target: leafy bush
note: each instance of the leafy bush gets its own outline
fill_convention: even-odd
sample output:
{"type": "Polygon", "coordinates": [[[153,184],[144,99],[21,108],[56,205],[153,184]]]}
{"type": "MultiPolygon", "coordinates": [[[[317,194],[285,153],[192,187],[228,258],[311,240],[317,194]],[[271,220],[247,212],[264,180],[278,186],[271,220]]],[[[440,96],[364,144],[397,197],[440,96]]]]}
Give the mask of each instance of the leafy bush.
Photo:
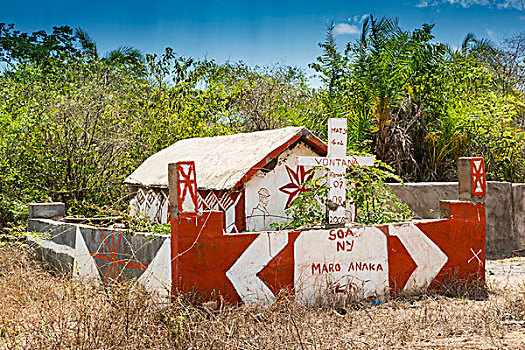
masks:
{"type": "Polygon", "coordinates": [[[0,247],[6,244],[22,241],[24,239],[25,225],[28,215],[27,205],[19,200],[10,198],[0,193],[0,247]]]}
{"type": "MultiPolygon", "coordinates": [[[[386,181],[398,181],[402,183],[402,179],[394,173],[392,168],[377,160],[374,167],[350,166],[347,175],[347,190],[346,199],[357,207],[355,222],[368,225],[404,221],[410,219],[414,215],[405,203],[401,202],[392,192],[386,181]]],[[[327,222],[326,208],[328,201],[328,189],[325,175],[311,179],[304,186],[305,191],[300,193],[297,198],[286,212],[292,219],[288,222],[272,225],[278,229],[286,229],[302,227],[309,227],[323,224],[327,222]]],[[[322,168],[316,171],[323,172],[322,168]]]]}
{"type": "MultiPolygon", "coordinates": [[[[425,24],[411,31],[401,28],[395,18],[376,18],[371,15],[363,21],[360,37],[354,42],[348,42],[343,53],[337,48],[333,25],[329,26],[326,40],[320,44],[323,53],[311,67],[317,71],[324,85],[319,94],[323,107],[323,116],[346,116],[349,122],[349,143],[354,150],[372,153],[395,169],[400,176],[409,181],[451,181],[456,179],[456,162],[458,157],[485,155],[490,163],[490,179],[495,180],[522,179],[523,169],[520,143],[525,124],[525,105],[522,91],[523,79],[513,75],[523,72],[518,55],[507,61],[504,50],[497,49],[487,41],[467,34],[459,50],[433,40],[433,24],[425,24]],[[488,130],[492,124],[505,131],[488,130]]],[[[514,50],[523,47],[523,36],[514,44],[514,50]]]]}
{"type": "Polygon", "coordinates": [[[469,154],[485,157],[487,179],[492,180],[500,180],[512,182],[525,182],[525,130],[520,127],[519,111],[523,109],[523,102],[518,98],[510,96],[504,97],[493,94],[488,94],[475,102],[464,107],[460,110],[466,117],[461,125],[462,131],[468,135],[469,143],[469,154]]]}

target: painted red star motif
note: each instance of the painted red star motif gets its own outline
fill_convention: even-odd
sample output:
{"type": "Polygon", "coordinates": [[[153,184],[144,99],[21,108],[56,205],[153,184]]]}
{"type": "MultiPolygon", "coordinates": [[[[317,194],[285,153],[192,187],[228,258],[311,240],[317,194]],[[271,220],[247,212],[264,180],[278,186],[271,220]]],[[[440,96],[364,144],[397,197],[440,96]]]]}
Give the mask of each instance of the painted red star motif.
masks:
{"type": "Polygon", "coordinates": [[[297,170],[293,171],[290,167],[286,166],[287,172],[291,182],[279,188],[280,191],[289,195],[288,199],[285,206],[285,209],[289,208],[300,193],[305,192],[304,183],[312,178],[314,174],[313,168],[305,172],[304,166],[297,166],[297,170]]]}
{"type": "Polygon", "coordinates": [[[108,255],[91,252],[89,253],[95,258],[104,260],[108,260],[110,265],[109,269],[105,277],[105,282],[107,282],[111,275],[112,280],[121,282],[121,274],[119,270],[119,266],[135,268],[141,269],[145,270],[148,266],[139,262],[125,261],[117,259],[117,254],[118,254],[122,238],[122,233],[120,233],[119,237],[117,242],[115,242],[115,234],[116,233],[112,232],[111,242],[112,240],[111,246],[109,243],[107,238],[104,233],[102,229],[99,229],[104,239],[104,242],[109,252],[109,257],[108,255]]]}

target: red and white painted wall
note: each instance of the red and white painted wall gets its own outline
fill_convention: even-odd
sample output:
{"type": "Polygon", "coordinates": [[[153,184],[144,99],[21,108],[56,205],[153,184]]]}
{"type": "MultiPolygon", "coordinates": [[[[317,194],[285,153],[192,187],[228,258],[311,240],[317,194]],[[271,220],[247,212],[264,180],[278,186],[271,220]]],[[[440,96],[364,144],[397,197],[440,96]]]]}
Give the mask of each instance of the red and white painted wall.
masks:
{"type": "Polygon", "coordinates": [[[450,275],[468,281],[484,280],[486,229],[485,201],[486,189],[483,158],[464,158],[459,161],[459,200],[440,202],[442,218],[372,226],[351,225],[346,227],[299,231],[289,231],[225,233],[225,213],[221,211],[195,211],[198,206],[196,170],[192,162],[181,162],[171,165],[169,170],[171,218],[171,237],[159,236],[154,239],[116,229],[104,229],[58,221],[49,216],[35,215],[30,219],[28,230],[46,234],[47,239],[35,237],[31,240],[40,246],[44,259],[58,262],[76,277],[88,279],[97,284],[135,278],[149,290],[166,295],[171,288],[172,293],[196,292],[205,300],[219,293],[229,302],[272,302],[282,289],[293,291],[297,299],[310,304],[349,295],[382,297],[391,293],[436,287],[450,275]]]}
{"type": "Polygon", "coordinates": [[[184,197],[197,190],[196,178],[189,178],[184,168],[191,166],[191,162],[172,164],[170,173],[171,237],[172,293],[196,292],[205,300],[219,293],[229,302],[272,302],[281,289],[293,290],[297,299],[310,304],[351,294],[363,297],[373,296],[380,297],[397,292],[433,288],[449,276],[471,282],[484,280],[486,225],[484,200],[486,192],[483,158],[462,158],[459,162],[459,200],[440,202],[442,218],[374,226],[351,225],[339,228],[299,231],[256,232],[229,234],[223,231],[225,216],[221,211],[204,211],[198,214],[194,209],[198,204],[194,198],[184,197]]]}

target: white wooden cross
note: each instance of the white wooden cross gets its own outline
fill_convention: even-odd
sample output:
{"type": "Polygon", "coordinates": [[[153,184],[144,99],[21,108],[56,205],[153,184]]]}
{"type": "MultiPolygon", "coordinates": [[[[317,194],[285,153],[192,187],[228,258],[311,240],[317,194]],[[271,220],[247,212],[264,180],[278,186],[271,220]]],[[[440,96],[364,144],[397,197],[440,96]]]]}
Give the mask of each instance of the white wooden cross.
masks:
{"type": "Polygon", "coordinates": [[[328,121],[328,152],[327,157],[312,157],[302,156],[298,157],[297,165],[318,167],[321,166],[328,169],[328,174],[327,178],[329,190],[328,220],[330,224],[343,224],[347,221],[355,221],[353,205],[351,208],[349,217],[346,216],[346,189],[347,185],[346,178],[346,170],[348,166],[358,165],[363,166],[373,166],[376,157],[346,156],[347,142],[347,118],[330,118],[328,121]]]}

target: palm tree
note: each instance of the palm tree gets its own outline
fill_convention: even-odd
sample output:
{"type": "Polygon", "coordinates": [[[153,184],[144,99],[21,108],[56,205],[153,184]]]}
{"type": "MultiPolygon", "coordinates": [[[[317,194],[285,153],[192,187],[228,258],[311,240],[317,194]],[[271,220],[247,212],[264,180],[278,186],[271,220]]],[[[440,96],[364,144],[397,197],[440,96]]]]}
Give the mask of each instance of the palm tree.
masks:
{"type": "Polygon", "coordinates": [[[95,41],[87,32],[81,28],[75,28],[75,38],[78,40],[84,54],[91,59],[103,61],[113,66],[125,66],[142,72],[144,65],[144,56],[140,50],[129,46],[122,46],[108,52],[101,58],[95,41]]]}
{"type": "Polygon", "coordinates": [[[486,54],[494,54],[498,51],[492,41],[486,38],[478,39],[476,37],[473,33],[468,33],[465,37],[462,42],[461,49],[461,53],[465,56],[474,56],[479,58],[486,54]]]}

